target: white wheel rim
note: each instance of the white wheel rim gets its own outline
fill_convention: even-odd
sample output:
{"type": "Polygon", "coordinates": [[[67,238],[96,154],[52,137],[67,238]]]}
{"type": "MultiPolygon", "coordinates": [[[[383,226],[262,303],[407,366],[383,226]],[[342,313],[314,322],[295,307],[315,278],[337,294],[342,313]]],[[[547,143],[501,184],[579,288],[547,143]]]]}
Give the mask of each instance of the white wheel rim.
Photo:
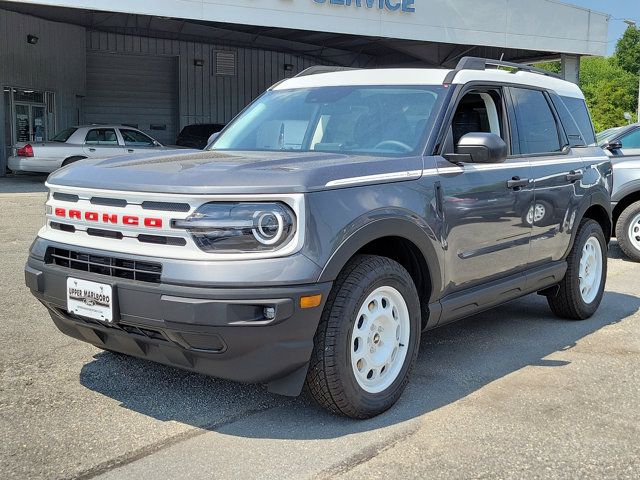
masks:
{"type": "Polygon", "coordinates": [[[638,250],[640,250],[640,214],[637,214],[633,219],[630,224],[628,231],[628,237],[631,244],[638,250]]]}
{"type": "Polygon", "coordinates": [[[531,206],[528,211],[527,216],[527,222],[530,224],[541,221],[545,217],[546,213],[546,208],[543,204],[537,203],[531,206]]]}
{"type": "Polygon", "coordinates": [[[351,336],[350,353],[352,369],[359,386],[368,393],[378,393],[384,391],[395,381],[403,367],[407,353],[407,347],[410,336],[410,318],[407,305],[403,297],[398,290],[389,286],[385,286],[375,289],[363,302],[356,317],[351,336]]]}
{"type": "Polygon", "coordinates": [[[603,261],[602,251],[599,240],[595,236],[591,236],[584,245],[580,261],[579,278],[579,286],[581,295],[584,302],[588,304],[594,301],[599,291],[600,285],[602,281],[603,261]]]}

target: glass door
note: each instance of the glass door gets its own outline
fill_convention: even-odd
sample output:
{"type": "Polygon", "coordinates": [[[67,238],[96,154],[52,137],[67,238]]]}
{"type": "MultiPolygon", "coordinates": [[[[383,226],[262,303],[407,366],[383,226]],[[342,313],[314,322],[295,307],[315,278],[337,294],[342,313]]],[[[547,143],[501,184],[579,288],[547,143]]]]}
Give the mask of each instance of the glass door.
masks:
{"type": "Polygon", "coordinates": [[[47,136],[45,116],[46,112],[44,105],[39,105],[15,103],[15,128],[16,142],[41,142],[46,140],[47,136]]]}
{"type": "Polygon", "coordinates": [[[29,105],[19,104],[15,104],[15,133],[16,142],[27,142],[31,141],[30,123],[30,110],[29,105]]]}

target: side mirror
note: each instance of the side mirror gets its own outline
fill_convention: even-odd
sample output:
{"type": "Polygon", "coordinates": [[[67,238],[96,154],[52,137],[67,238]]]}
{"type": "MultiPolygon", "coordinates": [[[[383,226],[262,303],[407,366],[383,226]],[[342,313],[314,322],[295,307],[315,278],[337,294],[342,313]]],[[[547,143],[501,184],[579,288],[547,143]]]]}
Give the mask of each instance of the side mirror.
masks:
{"type": "Polygon", "coordinates": [[[610,142],[606,142],[603,146],[603,148],[612,152],[622,149],[623,145],[622,144],[619,140],[617,140],[610,142]]]}
{"type": "Polygon", "coordinates": [[[220,132],[216,132],[212,134],[208,137],[207,146],[211,145],[212,142],[215,141],[218,136],[219,136],[220,132]]]}
{"type": "Polygon", "coordinates": [[[456,153],[444,155],[447,160],[456,163],[501,163],[505,161],[507,157],[508,149],[506,144],[501,137],[493,133],[476,132],[468,133],[461,137],[456,147],[456,153]]]}

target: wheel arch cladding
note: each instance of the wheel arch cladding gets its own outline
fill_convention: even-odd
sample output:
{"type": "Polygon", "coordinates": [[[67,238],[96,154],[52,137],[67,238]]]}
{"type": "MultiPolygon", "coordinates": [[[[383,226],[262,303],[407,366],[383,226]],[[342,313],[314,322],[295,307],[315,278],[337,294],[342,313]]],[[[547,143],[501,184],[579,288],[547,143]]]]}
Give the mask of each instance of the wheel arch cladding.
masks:
{"type": "Polygon", "coordinates": [[[640,200],[640,183],[639,183],[636,190],[632,190],[625,193],[620,199],[615,206],[613,210],[613,222],[614,228],[617,223],[620,216],[623,211],[632,204],[640,200]]]}
{"type": "Polygon", "coordinates": [[[423,308],[427,306],[431,298],[441,287],[441,277],[440,262],[425,230],[410,220],[401,218],[387,218],[373,221],[356,230],[336,248],[323,270],[318,281],[333,281],[344,267],[355,255],[364,253],[383,256],[394,260],[401,264],[410,274],[417,288],[423,308]]]}

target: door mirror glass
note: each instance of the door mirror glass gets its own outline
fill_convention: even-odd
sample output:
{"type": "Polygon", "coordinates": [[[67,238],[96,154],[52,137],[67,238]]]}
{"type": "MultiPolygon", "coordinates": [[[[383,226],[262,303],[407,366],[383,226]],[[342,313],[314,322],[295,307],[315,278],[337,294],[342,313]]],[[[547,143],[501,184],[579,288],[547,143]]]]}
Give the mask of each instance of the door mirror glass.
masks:
{"type": "Polygon", "coordinates": [[[506,160],[508,151],[507,146],[500,136],[493,133],[475,132],[465,134],[461,137],[455,149],[456,153],[445,155],[445,158],[455,163],[500,163],[506,160]]]}

